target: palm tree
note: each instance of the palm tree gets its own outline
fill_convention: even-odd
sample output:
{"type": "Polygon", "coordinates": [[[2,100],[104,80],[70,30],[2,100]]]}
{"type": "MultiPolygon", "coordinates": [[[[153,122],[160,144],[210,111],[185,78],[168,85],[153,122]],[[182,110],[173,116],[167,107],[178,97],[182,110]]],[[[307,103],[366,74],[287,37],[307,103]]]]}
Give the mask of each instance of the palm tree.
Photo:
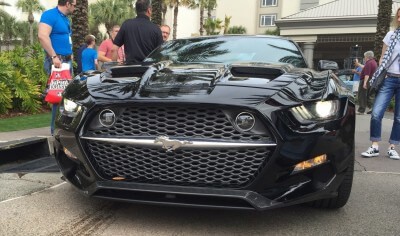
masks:
{"type": "Polygon", "coordinates": [[[4,1],[0,1],[0,6],[10,6],[10,4],[4,1]]]}
{"type": "MultiPolygon", "coordinates": [[[[0,9],[0,23],[1,23],[2,19],[10,16],[7,12],[2,9],[0,9]]],[[[0,1],[0,6],[9,6],[11,5],[5,2],[0,1]]],[[[4,25],[2,24],[0,24],[1,25],[4,25]]]]}
{"type": "Polygon", "coordinates": [[[164,0],[164,3],[171,8],[175,9],[174,10],[173,29],[173,39],[176,39],[177,31],[177,24],[179,8],[181,6],[185,6],[192,9],[197,7],[195,0],[164,0]]]}
{"type": "Polygon", "coordinates": [[[152,22],[158,25],[162,25],[162,0],[153,0],[152,3],[152,22]]]}
{"type": "Polygon", "coordinates": [[[16,18],[12,16],[9,15],[8,17],[3,17],[1,21],[2,21],[3,24],[1,24],[1,31],[3,40],[6,44],[7,45],[7,49],[8,51],[12,40],[16,37],[16,29],[15,31],[16,18]]]}
{"type": "Polygon", "coordinates": [[[377,28],[375,36],[374,45],[374,53],[375,55],[377,60],[379,61],[381,55],[382,47],[382,41],[388,31],[389,31],[392,13],[392,7],[393,1],[391,0],[379,0],[378,10],[377,23],[377,28]]]}
{"type": "Polygon", "coordinates": [[[200,31],[199,29],[200,35],[203,35],[204,33],[204,11],[207,10],[207,14],[208,18],[211,18],[211,13],[213,9],[217,6],[217,0],[197,0],[197,4],[200,10],[200,31]]]}
{"type": "Polygon", "coordinates": [[[33,24],[33,26],[28,22],[22,21],[24,22],[19,21],[15,23],[16,36],[21,39],[21,44],[24,46],[32,45],[31,38],[31,30],[33,27],[33,31],[32,29],[34,35],[38,35],[37,34],[38,27],[37,24],[33,24]]]}
{"type": "Polygon", "coordinates": [[[230,24],[230,23],[232,16],[226,16],[225,14],[224,24],[223,29],[224,27],[224,31],[223,34],[227,34],[230,24]]]}
{"type": "Polygon", "coordinates": [[[108,31],[110,29],[115,25],[121,25],[126,19],[135,17],[136,13],[133,10],[133,0],[121,0],[117,1],[113,0],[98,0],[95,4],[90,4],[89,13],[92,17],[93,15],[94,24],[98,26],[103,23],[108,31]]]}
{"type": "Polygon", "coordinates": [[[72,15],[72,27],[73,49],[74,55],[77,55],[77,51],[82,43],[83,45],[85,36],[88,35],[88,0],[78,0],[80,1],[76,1],[76,4],[75,9],[72,15]]]}
{"type": "Polygon", "coordinates": [[[223,21],[217,18],[217,19],[208,18],[204,24],[204,27],[206,31],[207,35],[217,35],[221,32],[215,30],[221,30],[223,26],[222,25],[223,21]]]}
{"type": "Polygon", "coordinates": [[[33,13],[45,11],[45,7],[40,4],[39,0],[18,0],[16,6],[16,7],[20,9],[24,12],[28,13],[28,21],[30,25],[30,44],[33,44],[33,24],[35,20],[34,17],[33,13]]]}

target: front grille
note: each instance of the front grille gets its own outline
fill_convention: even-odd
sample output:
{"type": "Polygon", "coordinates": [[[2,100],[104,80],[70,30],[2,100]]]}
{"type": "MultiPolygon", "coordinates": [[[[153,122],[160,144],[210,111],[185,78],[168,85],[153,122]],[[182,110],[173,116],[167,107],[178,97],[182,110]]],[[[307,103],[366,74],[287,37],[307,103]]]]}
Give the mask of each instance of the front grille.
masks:
{"type": "Polygon", "coordinates": [[[99,174],[104,178],[110,180],[114,177],[124,177],[126,181],[133,181],[139,183],[146,183],[201,187],[234,188],[238,188],[243,187],[250,183],[254,180],[265,165],[270,154],[270,150],[266,148],[230,149],[214,150],[200,150],[180,149],[173,152],[165,152],[165,150],[112,144],[91,140],[86,142],[91,154],[91,160],[99,174]]]}
{"type": "Polygon", "coordinates": [[[85,136],[116,136],[121,137],[126,136],[155,137],[163,135],[163,136],[187,138],[208,139],[214,139],[228,141],[240,141],[244,142],[255,141],[263,141],[268,140],[267,130],[264,130],[265,134],[261,134],[241,133],[237,131],[229,120],[225,112],[217,108],[176,107],[142,107],[115,108],[118,112],[116,124],[112,127],[107,128],[96,126],[97,120],[96,115],[90,124],[85,136]]]}
{"type": "MultiPolygon", "coordinates": [[[[264,147],[257,148],[199,149],[182,148],[168,153],[160,147],[140,147],[132,145],[120,144],[89,140],[82,140],[91,162],[99,175],[104,178],[110,180],[114,177],[123,177],[127,181],[131,181],[139,183],[147,183],[186,186],[226,188],[239,188],[248,185],[256,178],[268,161],[271,149],[264,147]]],[[[231,121],[244,109],[236,108],[228,108],[188,106],[131,106],[106,108],[114,110],[116,117],[116,123],[111,127],[102,127],[98,121],[98,115],[94,114],[85,127],[89,127],[82,132],[84,137],[101,137],[112,138],[116,141],[120,138],[134,138],[154,139],[159,136],[167,136],[172,139],[204,141],[253,143],[271,142],[271,138],[263,125],[258,125],[257,133],[242,133],[236,130],[231,121]]],[[[262,124],[261,120],[257,121],[262,124]]]]}

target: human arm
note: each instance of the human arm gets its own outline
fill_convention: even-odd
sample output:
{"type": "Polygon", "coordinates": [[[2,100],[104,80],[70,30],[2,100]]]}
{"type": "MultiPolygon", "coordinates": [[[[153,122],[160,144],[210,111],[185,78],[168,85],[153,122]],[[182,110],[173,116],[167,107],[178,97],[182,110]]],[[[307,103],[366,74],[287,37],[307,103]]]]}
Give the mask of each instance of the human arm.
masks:
{"type": "Polygon", "coordinates": [[[100,70],[98,63],[98,59],[95,59],[94,61],[95,65],[95,69],[98,70],[100,70]]]}
{"type": "Polygon", "coordinates": [[[379,65],[381,65],[383,58],[388,46],[384,43],[383,43],[381,55],[379,62],[379,65]]]}
{"type": "Polygon", "coordinates": [[[112,53],[112,61],[117,61],[118,59],[118,51],[120,47],[114,44],[111,51],[112,53]]]}
{"type": "Polygon", "coordinates": [[[107,57],[106,55],[111,55],[106,53],[108,52],[110,53],[113,44],[112,43],[110,40],[104,40],[100,45],[98,49],[98,60],[102,62],[108,62],[112,61],[112,58],[107,57]]]}
{"type": "Polygon", "coordinates": [[[112,60],[112,59],[105,56],[106,53],[102,51],[98,51],[98,60],[102,62],[111,62],[112,60]]]}
{"type": "Polygon", "coordinates": [[[38,30],[38,38],[40,43],[43,48],[52,59],[52,62],[56,68],[60,68],[61,66],[61,60],[55,55],[57,55],[55,51],[52,46],[52,44],[50,38],[50,34],[52,30],[52,27],[49,25],[45,23],[39,23],[38,30]]]}
{"type": "Polygon", "coordinates": [[[363,87],[364,89],[368,89],[367,84],[369,80],[370,75],[369,77],[369,75],[365,75],[363,82],[363,87]]]}

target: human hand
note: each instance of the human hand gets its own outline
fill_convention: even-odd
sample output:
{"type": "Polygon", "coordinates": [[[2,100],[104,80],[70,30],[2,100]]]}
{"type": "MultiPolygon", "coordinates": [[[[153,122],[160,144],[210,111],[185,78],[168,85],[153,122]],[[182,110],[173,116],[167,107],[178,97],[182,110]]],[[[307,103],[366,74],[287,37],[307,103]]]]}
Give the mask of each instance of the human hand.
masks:
{"type": "Polygon", "coordinates": [[[59,57],[54,57],[53,59],[52,57],[53,66],[54,64],[55,68],[61,68],[61,63],[62,65],[61,59],[60,61],[59,57]]]}

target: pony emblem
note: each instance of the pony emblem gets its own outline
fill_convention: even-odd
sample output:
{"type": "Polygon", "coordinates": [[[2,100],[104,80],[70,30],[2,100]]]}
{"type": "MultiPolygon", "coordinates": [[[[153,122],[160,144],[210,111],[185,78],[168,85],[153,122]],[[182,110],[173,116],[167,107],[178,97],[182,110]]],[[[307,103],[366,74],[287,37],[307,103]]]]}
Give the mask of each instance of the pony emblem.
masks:
{"type": "Polygon", "coordinates": [[[155,139],[154,143],[162,143],[162,148],[166,150],[166,152],[171,152],[187,144],[191,144],[194,142],[183,140],[185,141],[173,140],[169,139],[169,137],[165,136],[159,136],[155,139]]]}

